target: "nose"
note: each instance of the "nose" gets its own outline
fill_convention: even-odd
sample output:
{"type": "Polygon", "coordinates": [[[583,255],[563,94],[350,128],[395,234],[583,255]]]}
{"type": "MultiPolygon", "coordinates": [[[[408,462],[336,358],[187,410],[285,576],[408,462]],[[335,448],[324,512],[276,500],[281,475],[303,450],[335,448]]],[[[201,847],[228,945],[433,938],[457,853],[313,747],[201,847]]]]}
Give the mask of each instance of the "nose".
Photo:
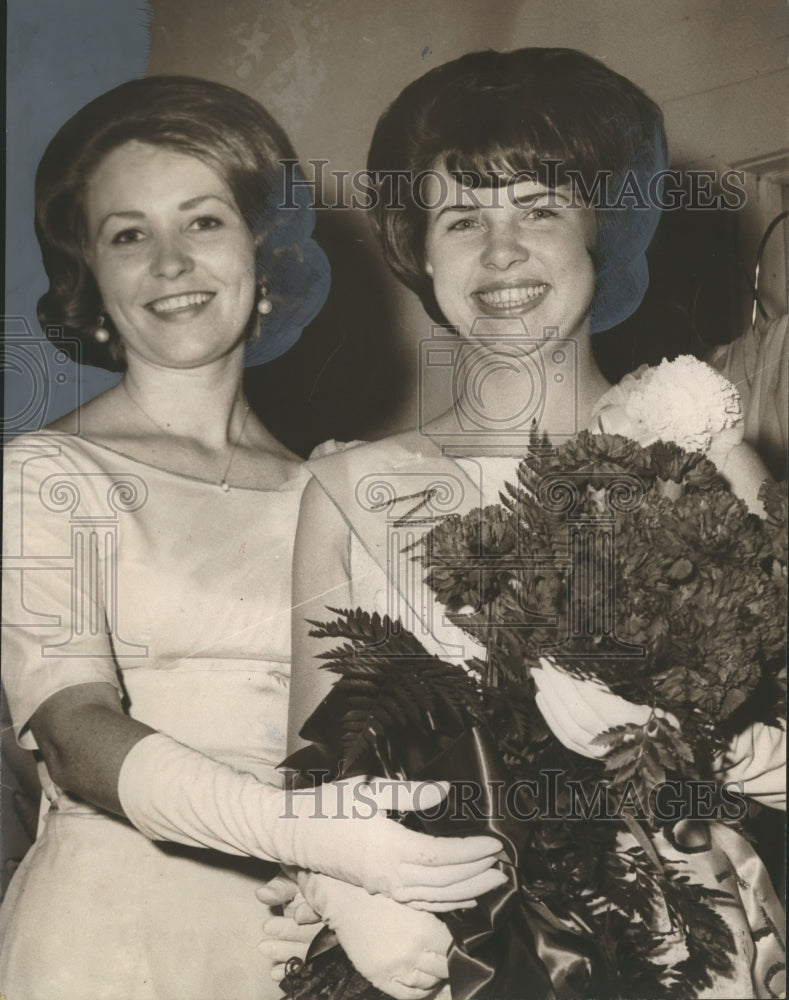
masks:
{"type": "Polygon", "coordinates": [[[172,279],[177,277],[193,268],[192,258],[181,237],[176,234],[171,235],[163,235],[156,240],[153,249],[150,265],[151,272],[154,276],[172,279]]]}
{"type": "Polygon", "coordinates": [[[489,229],[486,235],[486,240],[482,255],[482,262],[484,266],[494,269],[504,271],[514,264],[526,262],[529,258],[529,251],[525,243],[524,236],[515,223],[499,226],[494,226],[489,229]]]}

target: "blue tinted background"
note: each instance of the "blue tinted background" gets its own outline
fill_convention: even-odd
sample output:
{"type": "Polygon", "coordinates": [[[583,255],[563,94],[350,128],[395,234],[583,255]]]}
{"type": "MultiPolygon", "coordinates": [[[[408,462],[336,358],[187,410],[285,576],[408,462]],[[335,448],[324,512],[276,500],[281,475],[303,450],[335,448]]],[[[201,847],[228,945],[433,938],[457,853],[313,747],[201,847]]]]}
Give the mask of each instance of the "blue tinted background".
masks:
{"type": "Polygon", "coordinates": [[[62,0],[12,0],[8,7],[6,248],[5,363],[5,437],[38,427],[73,409],[77,403],[110,386],[118,377],[102,370],[76,367],[45,341],[36,319],[36,302],[47,286],[33,227],[33,194],[35,169],[48,141],[67,118],[96,95],[129,78],[144,75],[148,57],[150,11],[146,4],[124,0],[80,0],[77,9],[62,0]]]}

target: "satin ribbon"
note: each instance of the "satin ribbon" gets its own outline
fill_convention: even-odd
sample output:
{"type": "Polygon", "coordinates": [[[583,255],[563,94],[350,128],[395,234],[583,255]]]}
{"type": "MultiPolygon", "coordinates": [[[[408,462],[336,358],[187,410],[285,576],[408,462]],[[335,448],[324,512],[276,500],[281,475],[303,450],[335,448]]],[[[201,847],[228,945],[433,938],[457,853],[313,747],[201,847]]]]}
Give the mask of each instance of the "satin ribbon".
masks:
{"type": "MultiPolygon", "coordinates": [[[[751,994],[761,1000],[770,1000],[786,995],[785,935],[785,916],[770,879],[769,873],[749,842],[735,829],[723,823],[709,823],[684,819],[674,827],[672,845],[679,853],[707,853],[706,866],[711,875],[706,881],[708,885],[731,893],[732,905],[720,911],[741,941],[747,942],[746,955],[748,962],[747,976],[743,976],[742,991],[751,990],[751,994]]],[[[720,986],[732,988],[727,980],[720,986]]]]}
{"type": "Polygon", "coordinates": [[[447,807],[436,820],[422,820],[424,832],[447,836],[486,833],[501,840],[503,847],[499,867],[509,876],[506,885],[480,898],[473,911],[457,911],[443,915],[454,939],[449,954],[449,978],[453,1000],[499,1000],[503,997],[520,995],[524,982],[529,984],[530,998],[566,1000],[603,994],[596,983],[590,981],[593,968],[598,968],[592,939],[582,940],[577,929],[556,919],[544,905],[530,899],[520,875],[528,866],[528,824],[511,815],[497,798],[500,790],[510,785],[512,780],[502,763],[498,751],[483,731],[475,727],[455,738],[436,756],[413,774],[415,779],[453,780],[447,807]],[[479,788],[479,797],[474,803],[474,816],[459,818],[463,804],[454,800],[455,790],[470,787],[479,788]]]}
{"type": "MultiPolygon", "coordinates": [[[[479,728],[458,732],[457,719],[448,717],[433,718],[437,728],[432,733],[410,733],[407,746],[384,739],[354,766],[354,773],[342,773],[345,778],[361,773],[416,780],[449,780],[451,784],[447,804],[435,818],[413,814],[410,825],[432,835],[451,836],[490,834],[503,842],[499,866],[509,877],[504,885],[480,898],[475,909],[441,914],[454,938],[448,958],[452,1000],[494,1000],[522,994],[523,984],[528,982],[531,1000],[579,1000],[583,997],[608,995],[598,973],[602,967],[592,935],[566,921],[559,920],[540,902],[529,898],[520,873],[528,869],[528,825],[507,812],[493,796],[512,782],[496,748],[479,728]],[[463,788],[479,788],[472,816],[463,807],[463,788]]],[[[312,771],[329,778],[337,776],[341,745],[342,693],[335,687],[303,727],[301,736],[314,742],[287,758],[282,767],[297,769],[303,777],[312,771]]],[[[308,962],[327,950],[335,941],[321,933],[308,954],[308,962]]]]}

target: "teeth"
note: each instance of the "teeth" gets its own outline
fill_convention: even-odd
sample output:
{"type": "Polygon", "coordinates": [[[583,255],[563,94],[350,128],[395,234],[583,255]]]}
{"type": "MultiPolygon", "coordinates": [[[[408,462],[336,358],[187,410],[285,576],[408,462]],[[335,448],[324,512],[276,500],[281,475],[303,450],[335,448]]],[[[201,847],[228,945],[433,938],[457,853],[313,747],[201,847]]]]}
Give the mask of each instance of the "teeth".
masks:
{"type": "Polygon", "coordinates": [[[200,292],[183,294],[160,299],[150,304],[154,312],[159,313],[165,313],[189,307],[203,304],[209,301],[212,297],[212,293],[200,292]]]}
{"type": "Polygon", "coordinates": [[[497,289],[478,293],[480,299],[487,305],[502,308],[510,308],[526,304],[542,294],[547,289],[547,283],[534,286],[522,286],[497,289]]]}

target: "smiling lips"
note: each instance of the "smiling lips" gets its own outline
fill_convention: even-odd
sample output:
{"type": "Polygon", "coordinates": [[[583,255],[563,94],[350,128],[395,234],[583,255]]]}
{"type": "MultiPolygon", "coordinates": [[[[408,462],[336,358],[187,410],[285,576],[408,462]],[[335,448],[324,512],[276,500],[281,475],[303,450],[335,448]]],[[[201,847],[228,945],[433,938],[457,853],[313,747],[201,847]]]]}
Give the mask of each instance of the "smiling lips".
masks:
{"type": "Polygon", "coordinates": [[[215,293],[199,291],[168,296],[154,300],[148,303],[146,307],[152,311],[158,316],[166,316],[180,313],[200,307],[212,300],[215,293]]]}
{"type": "Polygon", "coordinates": [[[545,294],[550,286],[546,283],[536,283],[497,287],[475,292],[474,295],[489,313],[515,312],[524,311],[534,306],[545,294]]]}

